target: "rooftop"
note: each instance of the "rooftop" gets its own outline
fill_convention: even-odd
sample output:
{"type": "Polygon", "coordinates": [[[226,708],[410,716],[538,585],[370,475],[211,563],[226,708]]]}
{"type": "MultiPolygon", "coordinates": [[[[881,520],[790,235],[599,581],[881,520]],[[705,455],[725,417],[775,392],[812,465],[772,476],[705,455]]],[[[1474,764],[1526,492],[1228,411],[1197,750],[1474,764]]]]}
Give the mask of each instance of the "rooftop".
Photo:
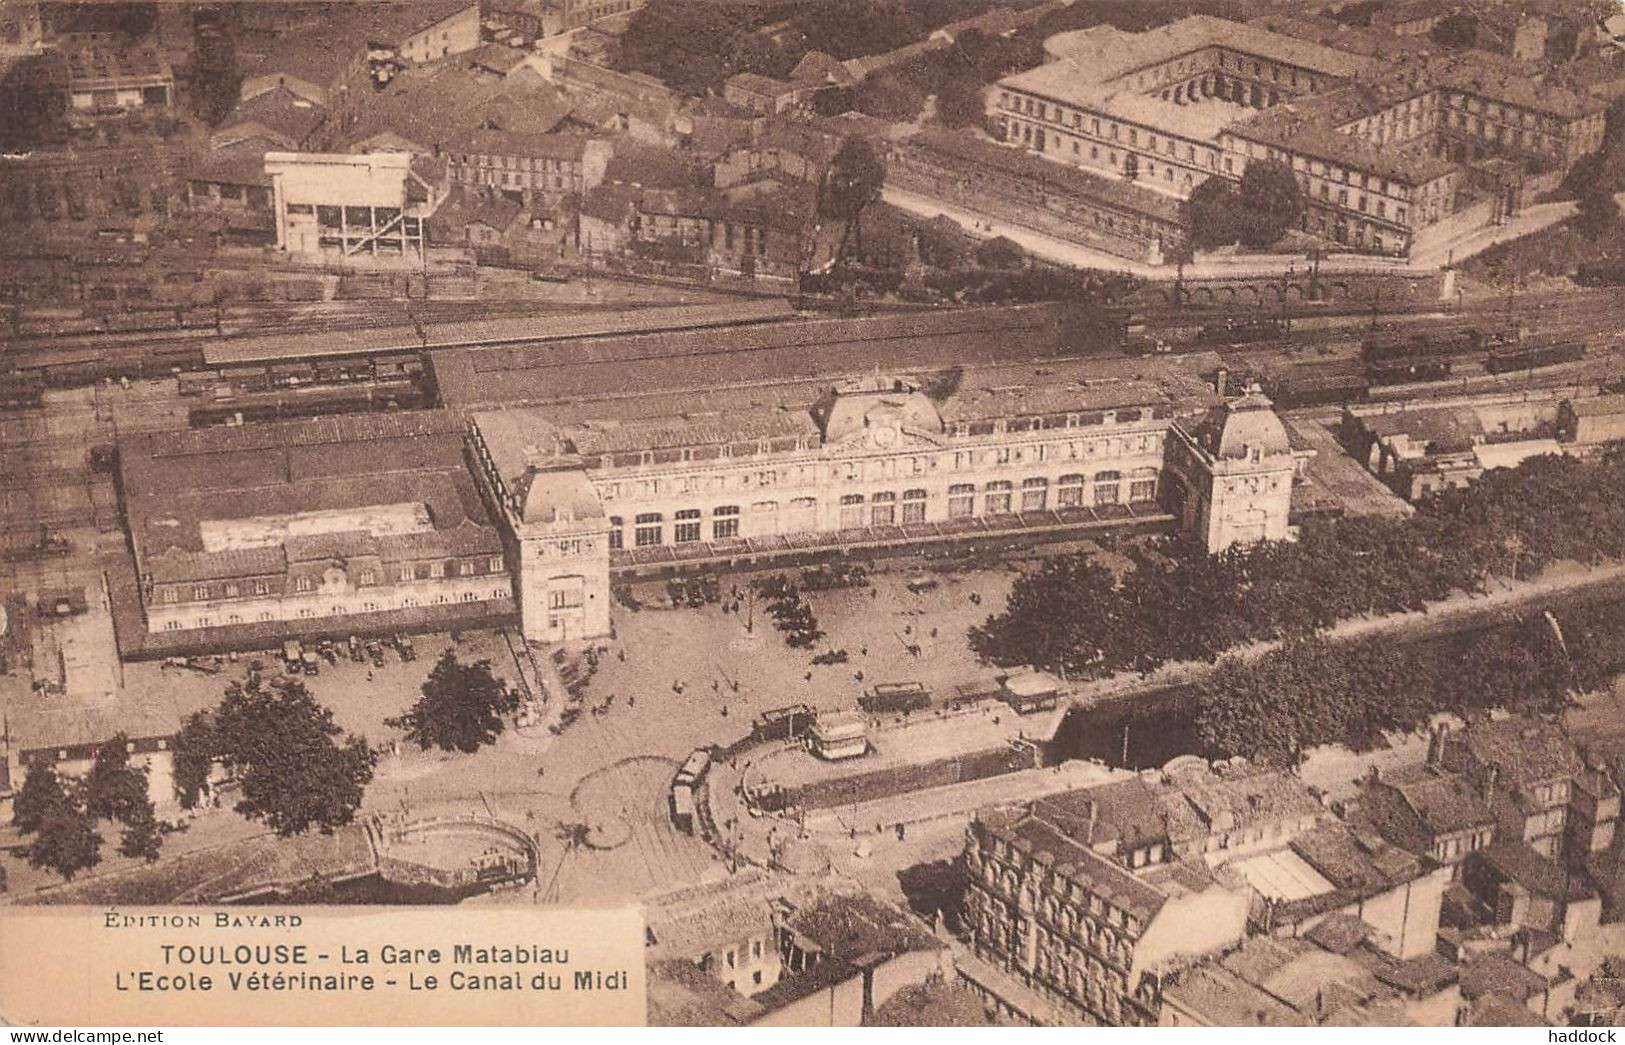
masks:
{"type": "Polygon", "coordinates": [[[1312,109],[1299,110],[1296,103],[1289,102],[1261,112],[1230,127],[1229,132],[1239,137],[1298,155],[1303,155],[1357,169],[1415,186],[1434,180],[1456,169],[1455,165],[1416,145],[1377,144],[1357,135],[1346,133],[1315,117],[1312,109]]]}
{"type": "Polygon", "coordinates": [[[1428,765],[1398,767],[1383,774],[1381,781],[1399,793],[1427,830],[1435,834],[1448,834],[1494,823],[1493,813],[1481,800],[1468,781],[1456,774],[1428,765]]]}
{"type": "Polygon", "coordinates": [[[1194,15],[1139,33],[1128,33],[1105,25],[1058,34],[1045,41],[1046,52],[1071,62],[1095,82],[1109,81],[1180,56],[1213,47],[1223,47],[1229,50],[1328,75],[1347,76],[1367,65],[1355,56],[1313,42],[1229,20],[1203,15],[1194,15]]]}
{"type": "Polygon", "coordinates": [[[1508,718],[1497,721],[1476,723],[1450,733],[1443,739],[1444,762],[1453,768],[1466,768],[1471,771],[1494,766],[1503,787],[1519,788],[1561,777],[1571,776],[1582,768],[1578,755],[1572,743],[1558,727],[1545,722],[1522,718],[1508,718]]]}
{"type": "Polygon", "coordinates": [[[217,140],[249,125],[264,128],[286,138],[290,148],[300,148],[326,120],[326,109],[300,97],[282,86],[272,90],[260,93],[234,107],[212,137],[217,140]]]}
{"type": "Polygon", "coordinates": [[[374,554],[386,561],[443,555],[495,553],[501,547],[463,460],[463,429],[459,419],[439,410],[387,414],[343,415],[305,421],[130,436],[120,441],[120,463],[131,535],[141,569],[155,580],[175,582],[282,573],[287,563],[314,556],[374,554]],[[373,526],[365,509],[418,504],[426,508],[428,529],[373,526]],[[211,535],[227,524],[272,534],[265,542],[221,542],[211,535]],[[305,540],[288,520],[302,513],[327,519],[305,540]]]}
{"type": "Polygon", "coordinates": [[[770,98],[774,98],[794,92],[798,89],[794,84],[753,73],[738,73],[728,78],[723,86],[770,98]]]}
{"type": "MultiPolygon", "coordinates": [[[[729,328],[559,341],[544,345],[459,349],[434,353],[430,359],[443,401],[455,407],[563,403],[583,398],[626,398],[630,388],[643,398],[686,390],[809,382],[831,383],[841,375],[867,374],[877,368],[903,373],[1054,357],[1060,354],[1063,306],[1043,304],[1000,309],[956,309],[836,319],[811,319],[729,328]]],[[[1163,400],[1211,399],[1211,390],[1199,375],[1219,362],[1212,353],[1194,353],[1173,358],[1057,360],[1051,374],[1031,369],[1008,395],[989,384],[982,400],[987,409],[1036,410],[1040,401],[1060,395],[1118,405],[1148,404],[1158,399],[1141,386],[1153,385],[1163,400]]],[[[683,414],[682,407],[642,408],[636,414],[683,414]]]]}
{"type": "Polygon", "coordinates": [[[1541,855],[1524,841],[1496,841],[1490,846],[1469,855],[1468,860],[1484,862],[1503,879],[1516,882],[1536,896],[1563,901],[1586,900],[1594,895],[1585,884],[1584,876],[1567,872],[1554,861],[1541,855]]]}

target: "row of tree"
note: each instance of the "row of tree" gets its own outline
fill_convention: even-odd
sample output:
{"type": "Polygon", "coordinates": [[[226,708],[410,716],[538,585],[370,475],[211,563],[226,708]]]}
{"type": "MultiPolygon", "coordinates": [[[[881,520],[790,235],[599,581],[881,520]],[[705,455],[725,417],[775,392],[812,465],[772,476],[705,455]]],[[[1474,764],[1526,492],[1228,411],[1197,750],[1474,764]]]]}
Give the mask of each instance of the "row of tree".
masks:
{"type": "Polygon", "coordinates": [[[1492,576],[1530,578],[1558,559],[1588,563],[1625,559],[1625,453],[1590,463],[1561,455],[1532,458],[1513,470],[1491,470],[1473,485],[1425,501],[1414,516],[1399,521],[1358,517],[1308,525],[1296,543],[1267,542],[1211,556],[1180,542],[1127,551],[1133,567],[1120,577],[1085,554],[1053,557],[1015,583],[1005,609],[969,631],[971,646],[981,657],[999,664],[1033,664],[1074,677],[1150,671],[1171,660],[1212,661],[1245,642],[1304,637],[1356,616],[1420,610],[1459,591],[1484,591],[1492,576]]]}
{"type": "Polygon", "coordinates": [[[162,836],[148,792],[148,773],[129,764],[128,737],[120,733],[95,751],[90,772],[81,780],[61,778],[48,761],[34,761],[13,804],[13,823],[22,833],[34,835],[26,856],[33,867],[51,869],[68,879],[100,862],[100,822],[106,820],[123,825],[119,853],[156,861],[161,850],[162,836]]]}
{"type": "Polygon", "coordinates": [[[1571,690],[1595,688],[1625,668],[1625,633],[1618,628],[1623,605],[1614,602],[1547,615],[1538,613],[1506,628],[1405,644],[1379,639],[1339,645],[1315,638],[1292,641],[1249,664],[1230,657],[1198,689],[1197,732],[1206,750],[1221,756],[1240,755],[1277,764],[1296,764],[1312,746],[1335,742],[1363,751],[1381,745],[1383,733],[1419,729],[1436,712],[1466,715],[1501,708],[1521,713],[1560,712],[1571,690]]]}
{"type": "MultiPolygon", "coordinates": [[[[377,756],[362,737],[345,733],[334,721],[332,711],[316,701],[298,678],[276,678],[266,683],[254,671],[246,683],[233,683],[217,707],[190,715],[172,744],[174,789],[183,809],[194,809],[210,795],[216,767],[223,768],[239,790],[235,811],[286,836],[316,828],[327,834],[352,820],[376,766],[377,756]]],[[[82,780],[60,777],[48,761],[34,762],[13,805],[13,822],[22,832],[36,835],[27,854],[33,866],[53,869],[68,879],[100,862],[100,821],[123,824],[120,853],[156,861],[163,833],[148,794],[148,773],[129,764],[128,738],[121,734],[96,750],[90,771],[82,780]]],[[[494,676],[488,661],[463,664],[448,650],[433,667],[414,705],[401,716],[385,721],[421,747],[472,753],[496,740],[505,727],[504,717],[518,709],[518,695],[494,676]]]]}

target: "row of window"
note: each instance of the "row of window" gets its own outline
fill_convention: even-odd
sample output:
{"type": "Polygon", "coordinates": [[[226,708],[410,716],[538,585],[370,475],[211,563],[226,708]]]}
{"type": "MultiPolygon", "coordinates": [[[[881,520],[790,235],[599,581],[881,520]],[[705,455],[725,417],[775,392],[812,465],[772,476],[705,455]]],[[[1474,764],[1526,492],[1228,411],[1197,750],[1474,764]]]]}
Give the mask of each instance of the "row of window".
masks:
{"type": "Polygon", "coordinates": [[[577,168],[576,162],[572,160],[505,155],[501,156],[486,154],[455,154],[451,159],[457,165],[512,170],[574,174],[577,168]]]}
{"type": "Polygon", "coordinates": [[[571,179],[565,176],[476,170],[470,169],[454,170],[453,179],[465,184],[478,184],[516,188],[529,188],[562,190],[574,187],[571,179]]]}
{"type": "MultiPolygon", "coordinates": [[[[437,560],[425,563],[403,563],[387,571],[399,582],[504,573],[506,568],[503,557],[498,555],[476,560],[437,560]]],[[[184,601],[205,601],[251,597],[264,597],[272,594],[272,581],[267,578],[255,578],[250,580],[195,584],[191,588],[190,599],[185,598],[185,585],[167,585],[158,587],[155,593],[159,603],[172,604],[184,601]]],[[[308,575],[294,577],[293,590],[300,593],[316,591],[321,585],[320,578],[308,575]]],[[[353,580],[358,588],[379,584],[379,573],[370,567],[356,571],[353,580]]]]}
{"type": "MultiPolygon", "coordinates": [[[[354,605],[338,604],[328,608],[326,616],[343,616],[356,613],[370,613],[393,609],[406,609],[426,605],[423,600],[409,596],[395,600],[393,605],[385,605],[376,601],[366,601],[354,605]]],[[[210,616],[202,616],[187,622],[175,619],[164,620],[163,631],[174,631],[193,628],[240,625],[248,622],[243,614],[231,613],[218,620],[210,616]]],[[[469,603],[485,600],[499,601],[511,599],[511,590],[501,587],[484,594],[473,591],[463,591],[459,601],[469,603]]],[[[299,607],[296,615],[298,619],[311,619],[321,616],[313,607],[299,607]]],[[[428,598],[427,605],[447,605],[453,601],[449,595],[441,593],[428,598]]],[[[255,615],[256,622],[269,622],[286,618],[269,611],[262,611],[255,615]]]]}
{"type": "MultiPolygon", "coordinates": [[[[641,500],[664,495],[681,495],[749,488],[764,489],[776,486],[806,486],[815,482],[822,468],[829,482],[873,482],[910,477],[921,477],[943,470],[961,472],[993,467],[1039,464],[1055,460],[1080,461],[1155,453],[1161,436],[1146,432],[1102,439],[989,447],[919,455],[879,457],[821,465],[806,465],[732,473],[703,474],[597,483],[597,491],[604,502],[624,499],[641,500]]],[[[1120,411],[1122,417],[1132,412],[1120,411]]]]}
{"type": "MultiPolygon", "coordinates": [[[[1070,110],[1070,131],[1103,141],[1122,142],[1135,146],[1141,145],[1141,129],[1107,120],[1104,131],[1101,118],[1090,115],[1088,130],[1084,129],[1085,114],[1070,110]]],[[[1012,97],[1007,93],[1001,93],[1005,108],[1064,126],[1063,109],[1028,97],[1012,97]]],[[[1196,145],[1164,135],[1161,139],[1156,132],[1146,129],[1144,147],[1153,154],[1160,150],[1170,157],[1178,159],[1183,145],[1183,157],[1186,162],[1195,164],[1198,158],[1196,145]]],[[[1212,168],[1214,158],[1211,150],[1203,149],[1201,158],[1212,168]]]]}
{"type": "MultiPolygon", "coordinates": [[[[1054,484],[1042,477],[1027,478],[1019,486],[1005,479],[982,484],[956,484],[948,487],[947,518],[1041,512],[1045,510],[1117,505],[1123,501],[1123,475],[1116,471],[1100,471],[1090,478],[1080,474],[1062,475],[1054,484]]],[[[893,491],[842,495],[839,504],[839,528],[849,529],[927,522],[928,491],[914,487],[899,494],[893,491]]],[[[673,514],[669,530],[671,543],[680,544],[740,537],[742,512],[736,504],[712,509],[707,530],[705,514],[699,509],[682,509],[673,514]]],[[[652,547],[667,543],[667,521],[663,513],[651,512],[633,516],[633,546],[652,547]]],[[[817,525],[817,501],[813,498],[797,498],[788,503],[790,531],[815,529],[817,525]]],[[[1157,499],[1157,479],[1153,476],[1133,476],[1128,483],[1128,503],[1145,504],[1157,499]]],[[[758,527],[771,518],[776,533],[779,503],[770,501],[752,504],[751,519],[758,527]]],[[[625,517],[611,516],[609,540],[611,550],[625,547],[625,517]]]]}

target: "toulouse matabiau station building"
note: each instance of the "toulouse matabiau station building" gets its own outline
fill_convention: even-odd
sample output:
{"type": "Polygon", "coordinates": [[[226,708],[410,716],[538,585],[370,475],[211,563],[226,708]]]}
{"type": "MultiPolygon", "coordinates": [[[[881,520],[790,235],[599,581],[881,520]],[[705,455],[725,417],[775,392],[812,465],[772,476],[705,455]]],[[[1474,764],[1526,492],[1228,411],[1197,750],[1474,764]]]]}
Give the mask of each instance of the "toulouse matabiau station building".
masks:
{"type": "Polygon", "coordinates": [[[1212,553],[1239,543],[1287,537],[1294,461],[1284,427],[1266,399],[1253,392],[1185,420],[1155,387],[1110,381],[1094,387],[1076,363],[964,370],[952,392],[934,397],[918,378],[877,375],[840,381],[715,390],[678,404],[655,395],[610,403],[479,411],[470,420],[475,459],[502,518],[526,639],[552,641],[608,634],[610,576],[685,564],[725,566],[826,549],[914,546],[1002,534],[1069,534],[1139,521],[1172,521],[1212,553]]]}
{"type": "Polygon", "coordinates": [[[739,333],[709,331],[432,353],[442,409],[133,436],[120,442],[125,511],[139,583],[115,583],[115,615],[125,656],[272,645],[286,638],[448,628],[519,619],[527,640],[553,642],[608,634],[612,581],[686,570],[726,570],[831,553],[909,550],[963,541],[1054,540],[1114,530],[1180,529],[1208,551],[1287,534],[1295,463],[1282,422],[1256,392],[1225,401],[1197,374],[1217,357],[1004,360],[1056,349],[1046,307],[914,317],[786,323],[739,333]]]}

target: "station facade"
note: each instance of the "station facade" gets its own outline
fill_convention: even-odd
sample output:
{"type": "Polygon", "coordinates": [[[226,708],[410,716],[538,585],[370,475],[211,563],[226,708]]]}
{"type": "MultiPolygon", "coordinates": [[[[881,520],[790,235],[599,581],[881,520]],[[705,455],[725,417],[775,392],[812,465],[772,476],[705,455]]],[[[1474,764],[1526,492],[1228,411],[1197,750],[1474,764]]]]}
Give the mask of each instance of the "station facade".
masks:
{"type": "Polygon", "coordinates": [[[526,639],[551,642],[609,633],[609,574],[695,562],[763,559],[821,549],[923,544],[986,535],[1073,531],[1159,517],[1176,523],[1211,553],[1239,543],[1287,537],[1294,463],[1284,429],[1266,399],[1256,393],[1181,419],[1174,403],[1153,385],[1067,381],[1074,363],[1049,366],[991,367],[964,373],[946,394],[915,379],[880,375],[824,386],[808,382],[707,394],[708,417],[619,416],[612,421],[583,419],[576,408],[535,407],[475,412],[469,420],[473,457],[506,532],[526,639]]]}

